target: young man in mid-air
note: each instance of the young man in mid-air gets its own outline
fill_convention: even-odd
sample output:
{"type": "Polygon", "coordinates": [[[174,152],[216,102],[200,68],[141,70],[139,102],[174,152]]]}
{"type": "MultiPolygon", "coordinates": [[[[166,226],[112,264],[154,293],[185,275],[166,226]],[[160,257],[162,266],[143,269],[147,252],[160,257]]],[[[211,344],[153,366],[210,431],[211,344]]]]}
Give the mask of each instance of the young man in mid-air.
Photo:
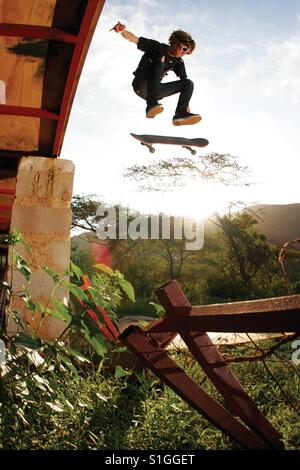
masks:
{"type": "Polygon", "coordinates": [[[121,34],[125,39],[137,45],[138,49],[144,52],[137,69],[134,73],[135,78],[132,83],[135,93],[147,102],[146,113],[146,118],[153,118],[164,110],[163,105],[157,101],[177,93],[180,93],[172,123],[177,126],[182,125],[189,125],[198,123],[201,119],[201,115],[191,113],[189,107],[189,102],[192,96],[194,86],[192,81],[187,78],[183,56],[191,54],[194,50],[196,45],[190,34],[178,29],[172,33],[169,39],[169,44],[160,43],[154,40],[136,36],[132,33],[126,30],[126,26],[119,22],[111,29],[121,34]],[[179,78],[179,80],[161,83],[162,78],[170,71],[173,71],[179,78]]]}

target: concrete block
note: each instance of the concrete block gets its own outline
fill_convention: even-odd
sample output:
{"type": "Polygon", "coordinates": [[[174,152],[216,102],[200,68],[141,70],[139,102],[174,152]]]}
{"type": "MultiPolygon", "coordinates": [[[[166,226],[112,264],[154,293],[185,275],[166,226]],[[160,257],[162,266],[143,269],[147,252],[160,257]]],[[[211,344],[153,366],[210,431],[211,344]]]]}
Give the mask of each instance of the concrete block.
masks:
{"type": "Polygon", "coordinates": [[[27,157],[22,159],[19,166],[17,178],[16,197],[33,199],[38,203],[42,203],[48,205],[63,203],[69,205],[72,194],[74,171],[74,164],[68,160],[55,159],[38,157],[27,157]]]}
{"type": "MultiPolygon", "coordinates": [[[[13,204],[11,228],[17,228],[31,247],[31,253],[20,244],[16,247],[16,251],[25,258],[32,271],[31,282],[27,282],[19,272],[13,272],[13,292],[28,289],[33,299],[46,305],[53,291],[55,284],[52,279],[41,269],[46,265],[59,274],[63,273],[69,264],[70,254],[71,201],[74,171],[74,164],[67,160],[38,157],[23,157],[20,162],[18,170],[16,185],[16,197],[13,204]]],[[[48,339],[58,337],[65,325],[61,322],[51,317],[45,317],[39,330],[41,336],[48,339]]],[[[16,297],[12,300],[13,308],[18,309],[34,326],[39,319],[31,317],[31,313],[27,311],[22,300],[16,297]]],[[[69,295],[67,290],[60,286],[54,290],[54,297],[61,301],[69,295]]],[[[11,329],[15,328],[11,322],[11,329]]]]}
{"type": "Polygon", "coordinates": [[[62,241],[54,240],[47,243],[47,258],[49,266],[54,266],[57,272],[62,272],[69,267],[70,251],[70,240],[62,241]]]}
{"type": "Polygon", "coordinates": [[[71,225],[71,209],[67,208],[55,208],[31,206],[18,206],[18,202],[16,200],[13,206],[11,226],[12,228],[17,227],[24,235],[29,234],[55,234],[53,235],[69,234],[71,225]]]}
{"type": "MultiPolygon", "coordinates": [[[[40,270],[38,271],[33,271],[31,277],[31,282],[29,283],[19,271],[14,271],[12,281],[13,291],[20,293],[21,291],[28,290],[33,299],[34,300],[38,301],[42,298],[46,299],[46,303],[47,302],[55,286],[55,282],[53,280],[46,272],[40,270]]],[[[64,287],[60,286],[55,289],[55,297],[62,300],[64,297],[68,297],[68,291],[64,287]]]]}
{"type": "MultiPolygon", "coordinates": [[[[67,325],[62,321],[58,319],[48,316],[44,317],[40,324],[40,315],[37,314],[33,319],[30,311],[26,311],[22,310],[23,305],[21,299],[17,299],[14,303],[14,309],[22,312],[25,320],[25,324],[29,324],[31,329],[34,331],[38,331],[39,336],[45,339],[49,340],[53,340],[59,337],[59,335],[63,332],[67,325]]],[[[9,336],[13,336],[22,331],[21,329],[10,316],[7,320],[7,329],[9,336]]]]}
{"type": "Polygon", "coordinates": [[[59,337],[66,327],[68,325],[62,321],[58,319],[52,317],[46,316],[43,320],[39,329],[39,334],[42,338],[50,341],[59,337]]]}

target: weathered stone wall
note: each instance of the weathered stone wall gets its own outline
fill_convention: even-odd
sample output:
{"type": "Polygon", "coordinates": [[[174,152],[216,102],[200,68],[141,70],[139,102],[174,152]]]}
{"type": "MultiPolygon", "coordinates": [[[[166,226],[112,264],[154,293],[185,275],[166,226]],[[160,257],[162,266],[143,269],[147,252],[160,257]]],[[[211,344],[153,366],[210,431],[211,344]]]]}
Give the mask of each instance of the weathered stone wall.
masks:
{"type": "MultiPolygon", "coordinates": [[[[16,196],[13,204],[11,228],[16,228],[22,233],[23,237],[32,249],[31,253],[19,244],[16,249],[27,261],[32,271],[32,279],[29,286],[19,272],[13,272],[12,281],[14,291],[21,291],[26,284],[33,299],[46,304],[53,290],[54,284],[52,280],[42,269],[45,265],[60,274],[68,267],[70,256],[70,240],[71,212],[70,205],[72,194],[74,170],[73,162],[67,160],[36,157],[24,157],[21,161],[18,169],[16,185],[16,196]]],[[[49,339],[57,337],[63,329],[63,322],[50,317],[45,317],[41,323],[38,332],[40,336],[49,339]]],[[[31,319],[31,313],[25,310],[23,301],[17,298],[13,302],[13,307],[21,311],[31,325],[36,329],[40,318],[31,319]]],[[[53,295],[61,300],[68,295],[64,288],[58,288],[53,295]]],[[[8,329],[11,334],[16,331],[16,325],[10,322],[8,329]]]]}

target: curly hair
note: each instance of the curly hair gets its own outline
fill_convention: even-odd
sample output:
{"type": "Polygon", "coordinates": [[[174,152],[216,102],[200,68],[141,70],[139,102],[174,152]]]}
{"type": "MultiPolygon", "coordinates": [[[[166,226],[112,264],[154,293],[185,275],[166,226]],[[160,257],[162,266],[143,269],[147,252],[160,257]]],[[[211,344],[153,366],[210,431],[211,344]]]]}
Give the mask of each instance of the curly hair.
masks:
{"type": "Polygon", "coordinates": [[[169,38],[169,43],[171,47],[176,47],[180,44],[182,44],[188,47],[189,47],[190,51],[193,52],[196,46],[196,44],[194,40],[190,34],[184,31],[180,30],[174,30],[169,38]]]}

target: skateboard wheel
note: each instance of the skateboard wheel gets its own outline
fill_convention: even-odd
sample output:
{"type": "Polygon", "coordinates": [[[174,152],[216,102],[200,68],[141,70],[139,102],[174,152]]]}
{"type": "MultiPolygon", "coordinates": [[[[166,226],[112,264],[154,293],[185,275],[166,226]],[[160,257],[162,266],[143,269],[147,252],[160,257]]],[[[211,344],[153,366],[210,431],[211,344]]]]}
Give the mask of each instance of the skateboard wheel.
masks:
{"type": "Polygon", "coordinates": [[[155,148],[151,147],[149,149],[150,153],[155,153],[155,148]]]}
{"type": "Polygon", "coordinates": [[[197,151],[196,153],[196,150],[192,149],[194,150],[191,150],[192,155],[196,155],[197,151]]]}

